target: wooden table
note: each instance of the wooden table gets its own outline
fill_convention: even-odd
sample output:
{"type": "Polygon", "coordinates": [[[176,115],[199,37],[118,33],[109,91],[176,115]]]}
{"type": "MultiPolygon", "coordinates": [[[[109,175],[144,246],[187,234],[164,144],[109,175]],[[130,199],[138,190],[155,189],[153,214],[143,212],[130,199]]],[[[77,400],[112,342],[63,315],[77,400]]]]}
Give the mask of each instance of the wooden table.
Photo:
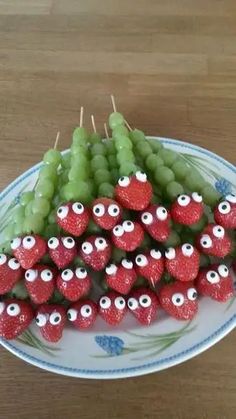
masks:
{"type": "MultiPolygon", "coordinates": [[[[185,139],[211,149],[235,164],[236,113],[236,0],[102,0],[14,0],[0,0],[0,148],[1,152],[0,187],[4,187],[23,171],[41,159],[43,152],[53,144],[57,129],[61,131],[61,149],[69,146],[72,128],[78,123],[79,109],[83,103],[86,110],[86,124],[90,126],[90,113],[95,115],[98,129],[102,131],[104,122],[111,109],[109,94],[115,94],[118,108],[125,114],[131,125],[140,127],[147,133],[185,139]]],[[[234,331],[218,345],[193,360],[163,372],[133,379],[106,382],[72,379],[47,373],[26,364],[0,348],[0,418],[7,419],[117,418],[212,419],[233,419],[236,415],[236,375],[235,360],[236,335],[234,331]]]]}

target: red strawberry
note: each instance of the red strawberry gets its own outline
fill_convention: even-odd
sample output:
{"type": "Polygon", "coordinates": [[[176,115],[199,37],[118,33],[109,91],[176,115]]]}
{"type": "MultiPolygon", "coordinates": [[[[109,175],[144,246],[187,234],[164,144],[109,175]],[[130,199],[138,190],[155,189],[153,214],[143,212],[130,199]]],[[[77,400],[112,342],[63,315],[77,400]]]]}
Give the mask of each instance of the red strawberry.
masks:
{"type": "Polygon", "coordinates": [[[42,304],[38,309],[36,315],[36,323],[40,328],[41,333],[45,340],[52,342],[57,342],[61,339],[66,322],[66,312],[65,308],[61,305],[53,304],[52,305],[46,304],[42,304]]]}
{"type": "Polygon", "coordinates": [[[24,269],[29,269],[37,263],[46,253],[47,248],[46,243],[43,238],[38,235],[30,235],[32,236],[17,237],[11,241],[11,247],[14,255],[24,269]]]}
{"type": "Polygon", "coordinates": [[[180,195],[172,205],[171,208],[171,216],[174,222],[185,225],[191,225],[197,223],[201,218],[203,214],[204,210],[204,206],[202,200],[202,196],[197,193],[198,192],[193,192],[191,196],[185,195],[180,195]]]}
{"type": "Polygon", "coordinates": [[[45,265],[35,265],[33,268],[29,269],[25,272],[25,285],[32,301],[36,304],[41,304],[47,302],[53,294],[55,287],[55,282],[57,271],[53,268],[49,267],[45,265]]]}
{"type": "Polygon", "coordinates": [[[125,295],[129,293],[131,289],[137,278],[136,272],[135,271],[133,267],[133,263],[127,259],[123,259],[120,264],[121,265],[116,266],[115,264],[111,264],[106,267],[106,275],[105,277],[107,285],[114,290],[120,293],[125,295]]]}
{"type": "Polygon", "coordinates": [[[80,255],[84,262],[89,266],[96,271],[103,270],[107,264],[111,256],[111,247],[110,243],[106,238],[98,236],[93,235],[86,238],[86,241],[82,243],[80,250],[80,255]]]}
{"type": "Polygon", "coordinates": [[[91,289],[92,281],[85,268],[78,267],[74,271],[68,268],[59,273],[57,280],[57,285],[58,289],[64,297],[70,301],[77,301],[82,297],[87,295],[91,289]]]}
{"type": "Polygon", "coordinates": [[[100,298],[99,303],[99,308],[98,308],[100,316],[109,324],[112,325],[116,325],[120,323],[124,317],[126,313],[127,310],[125,298],[120,295],[114,291],[110,291],[100,298]]]}
{"type": "Polygon", "coordinates": [[[54,262],[58,268],[62,269],[69,265],[74,259],[77,255],[77,252],[75,240],[71,237],[53,237],[48,240],[48,248],[49,254],[51,258],[54,262]]]}
{"type": "Polygon", "coordinates": [[[7,299],[7,300],[0,302],[0,336],[8,340],[13,339],[17,337],[28,328],[33,319],[33,309],[29,303],[21,300],[13,299],[7,299]]]}
{"type": "Polygon", "coordinates": [[[140,246],[144,238],[144,232],[140,224],[139,223],[126,220],[121,225],[117,225],[113,228],[112,233],[112,240],[114,245],[118,248],[127,251],[133,251],[140,246]]]}
{"type": "Polygon", "coordinates": [[[21,267],[19,262],[15,258],[11,258],[8,256],[4,254],[0,254],[0,295],[6,294],[7,293],[13,288],[17,281],[21,279],[23,273],[23,269],[21,267]]]}
{"type": "Polygon", "coordinates": [[[86,300],[79,301],[71,305],[67,312],[67,316],[69,321],[78,329],[86,329],[91,327],[94,323],[97,317],[98,311],[96,303],[91,300],[88,299],[86,300]]]}
{"type": "Polygon", "coordinates": [[[236,229],[236,196],[232,194],[226,196],[224,201],[220,202],[217,206],[214,211],[214,216],[216,223],[228,229],[236,229]]]}
{"type": "Polygon", "coordinates": [[[95,223],[103,229],[107,230],[111,230],[120,220],[122,216],[122,209],[120,205],[115,201],[113,199],[105,198],[98,198],[93,202],[92,207],[92,215],[95,222],[95,223]]]}
{"type": "Polygon", "coordinates": [[[150,325],[157,317],[157,312],[159,304],[158,303],[158,298],[154,292],[147,288],[140,288],[133,291],[130,295],[128,301],[128,307],[140,323],[144,325],[150,325]]]}
{"type": "Polygon", "coordinates": [[[232,246],[231,240],[223,227],[219,225],[213,224],[209,224],[198,237],[197,243],[200,250],[205,254],[218,257],[223,258],[229,254],[231,250],[232,246]]]}
{"type": "Polygon", "coordinates": [[[159,297],[162,308],[171,316],[181,320],[189,320],[193,318],[196,314],[198,310],[197,292],[192,282],[185,283],[178,281],[174,283],[168,284],[163,286],[160,291],[159,297]]]}
{"type": "Polygon", "coordinates": [[[163,242],[167,240],[169,236],[171,231],[170,224],[170,215],[166,208],[162,206],[158,205],[150,205],[141,215],[141,221],[144,228],[154,239],[160,242],[163,242]]]}
{"type": "Polygon", "coordinates": [[[57,211],[57,223],[63,230],[72,235],[78,237],[82,235],[85,231],[88,225],[90,218],[90,213],[88,209],[84,207],[82,203],[78,202],[73,203],[69,202],[59,207],[57,211]]]}
{"type": "Polygon", "coordinates": [[[233,296],[234,292],[232,275],[231,277],[229,270],[226,265],[219,265],[215,264],[207,268],[201,269],[196,280],[196,286],[198,291],[201,295],[208,296],[217,301],[224,302],[233,296]]]}
{"type": "Polygon", "coordinates": [[[162,253],[158,250],[153,249],[149,252],[147,252],[143,254],[138,254],[135,259],[135,269],[137,273],[148,280],[153,287],[154,287],[156,283],[160,280],[162,275],[164,272],[164,259],[161,254],[162,253]]]}
{"type": "Polygon", "coordinates": [[[152,188],[151,183],[147,180],[147,176],[144,172],[138,171],[134,175],[130,177],[124,176],[119,179],[117,184],[115,188],[115,196],[118,202],[124,207],[128,209],[140,211],[145,209],[149,204],[151,200],[152,196],[152,188]]]}
{"type": "Polygon", "coordinates": [[[181,246],[176,248],[177,249],[171,248],[167,249],[165,253],[166,258],[165,263],[166,268],[169,274],[178,280],[184,282],[189,281],[193,281],[197,277],[199,269],[200,263],[200,256],[198,251],[190,244],[186,243],[181,246]]]}

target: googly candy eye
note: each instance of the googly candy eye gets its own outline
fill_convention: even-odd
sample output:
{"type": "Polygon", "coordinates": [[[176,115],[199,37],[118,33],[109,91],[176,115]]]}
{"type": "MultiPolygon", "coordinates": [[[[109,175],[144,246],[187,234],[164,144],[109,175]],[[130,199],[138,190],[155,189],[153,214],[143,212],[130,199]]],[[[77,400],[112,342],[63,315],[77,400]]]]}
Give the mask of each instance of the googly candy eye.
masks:
{"type": "Polygon", "coordinates": [[[197,292],[195,288],[189,288],[187,292],[187,296],[190,301],[193,301],[197,299],[197,292]]]}
{"type": "Polygon", "coordinates": [[[142,224],[149,225],[153,223],[153,218],[152,214],[148,212],[144,212],[141,217],[141,221],[144,223],[142,224]]]}
{"type": "Polygon", "coordinates": [[[62,271],[61,276],[62,280],[68,282],[66,281],[70,281],[73,278],[74,274],[72,270],[70,269],[66,269],[62,271]]]}
{"type": "Polygon", "coordinates": [[[53,312],[50,316],[49,318],[49,322],[53,325],[57,325],[60,324],[60,323],[62,319],[61,314],[57,312],[53,312]]]}
{"type": "Polygon", "coordinates": [[[194,250],[193,246],[191,244],[187,243],[183,244],[181,248],[182,250],[183,255],[187,257],[189,257],[193,254],[194,250]]]}
{"type": "Polygon", "coordinates": [[[136,179],[141,182],[146,182],[147,180],[147,176],[144,172],[140,171],[137,171],[135,174],[136,179]]]}
{"type": "Polygon", "coordinates": [[[131,221],[124,221],[122,225],[125,232],[132,232],[134,229],[134,223],[131,221]]]}
{"type": "Polygon", "coordinates": [[[207,281],[212,284],[215,284],[220,282],[220,277],[218,273],[215,271],[211,270],[207,272],[206,277],[207,281]]]}
{"type": "Polygon", "coordinates": [[[225,230],[222,226],[218,225],[217,225],[213,227],[213,235],[217,238],[223,238],[225,234],[225,230]]]}
{"type": "Polygon", "coordinates": [[[64,237],[63,239],[62,237],[62,242],[65,248],[70,249],[71,249],[75,247],[75,240],[71,237],[64,237]]]}
{"type": "Polygon", "coordinates": [[[47,269],[46,269],[42,271],[41,274],[41,279],[45,282],[50,282],[53,278],[53,274],[51,270],[47,269]]]}
{"type": "Polygon", "coordinates": [[[18,270],[20,267],[20,263],[16,260],[18,259],[12,258],[10,260],[9,258],[8,265],[10,268],[10,269],[14,270],[18,270]]]}
{"type": "Polygon", "coordinates": [[[7,311],[6,309],[8,315],[14,317],[19,315],[21,310],[20,311],[20,306],[18,304],[14,303],[13,303],[9,305],[8,304],[7,311]]]}
{"type": "Polygon", "coordinates": [[[93,247],[91,243],[89,242],[84,242],[82,245],[82,249],[83,253],[85,253],[87,255],[91,254],[93,251],[93,247]]]}
{"type": "Polygon", "coordinates": [[[218,271],[221,277],[225,278],[228,277],[229,273],[229,270],[227,266],[223,264],[222,264],[218,266],[218,271]]]}
{"type": "Polygon", "coordinates": [[[203,197],[197,192],[193,192],[192,194],[192,198],[195,202],[200,203],[203,201],[203,197]]]}
{"type": "Polygon", "coordinates": [[[221,202],[218,206],[218,209],[220,213],[224,215],[229,214],[231,210],[231,206],[229,202],[225,201],[221,202]]]}
{"type": "Polygon", "coordinates": [[[108,210],[108,214],[113,217],[115,217],[119,215],[120,213],[120,209],[118,205],[116,204],[111,204],[110,206],[109,204],[108,210]]]}
{"type": "Polygon", "coordinates": [[[230,194],[226,195],[225,199],[229,202],[235,204],[236,204],[236,195],[234,194],[230,194]]]}
{"type": "Polygon", "coordinates": [[[212,244],[212,240],[209,235],[203,235],[200,240],[200,243],[203,248],[211,248],[213,243],[212,244]]]}
{"type": "Polygon", "coordinates": [[[122,226],[120,225],[116,225],[113,229],[112,231],[113,233],[116,237],[120,237],[124,234],[124,230],[122,226]]]}
{"type": "Polygon", "coordinates": [[[191,202],[191,198],[187,195],[181,194],[183,195],[180,195],[177,199],[178,204],[183,207],[187,206],[191,202]]]}
{"type": "Polygon", "coordinates": [[[184,295],[180,293],[177,293],[173,294],[173,295],[171,299],[173,304],[178,307],[182,306],[184,303],[184,295]]]}
{"type": "Polygon", "coordinates": [[[53,237],[49,239],[48,242],[48,246],[50,249],[54,250],[59,246],[59,242],[58,238],[54,237],[53,237]]]}
{"type": "Polygon", "coordinates": [[[75,202],[72,206],[72,209],[75,214],[79,215],[83,213],[84,212],[84,208],[83,204],[79,202],[75,202]]]}
{"type": "Polygon", "coordinates": [[[146,256],[141,254],[140,254],[136,256],[135,261],[137,265],[137,266],[142,267],[147,266],[148,262],[148,260],[146,256]]]}
{"type": "Polygon", "coordinates": [[[25,276],[25,280],[29,282],[32,282],[36,280],[34,279],[36,279],[38,275],[38,271],[34,269],[28,269],[27,271],[26,269],[25,276]]]}
{"type": "Polygon", "coordinates": [[[21,243],[21,238],[13,238],[15,239],[11,240],[10,245],[12,250],[15,250],[20,247],[21,243]]]}
{"type": "Polygon", "coordinates": [[[0,266],[5,264],[7,260],[7,256],[4,254],[0,254],[0,266]]]}
{"type": "Polygon", "coordinates": [[[40,327],[42,327],[46,325],[47,319],[46,315],[39,313],[38,313],[35,320],[36,320],[36,324],[40,327]]]}
{"type": "Polygon", "coordinates": [[[36,242],[35,238],[32,236],[27,236],[23,238],[22,244],[24,248],[24,249],[29,250],[33,248],[35,246],[36,242]]]}
{"type": "Polygon", "coordinates": [[[5,308],[5,303],[4,302],[0,302],[0,316],[2,314],[5,308]]]}
{"type": "Polygon", "coordinates": [[[96,204],[93,208],[93,214],[98,217],[102,217],[105,213],[105,206],[102,204],[96,204]]]}
{"type": "Polygon", "coordinates": [[[174,259],[176,256],[176,252],[174,248],[171,247],[169,248],[165,251],[165,257],[170,260],[174,259]]]}
{"type": "Polygon", "coordinates": [[[155,249],[151,249],[150,254],[152,258],[157,260],[161,259],[162,255],[160,251],[155,249]]]}
{"type": "Polygon", "coordinates": [[[101,298],[99,302],[99,304],[102,309],[106,309],[110,308],[111,304],[111,301],[109,297],[105,296],[101,298]]]}
{"type": "Polygon", "coordinates": [[[130,180],[128,176],[124,176],[120,178],[119,178],[118,182],[119,186],[124,187],[125,187],[129,186],[130,182],[130,180]]]}
{"type": "Polygon", "coordinates": [[[134,297],[133,299],[132,297],[128,299],[128,303],[127,304],[129,309],[132,311],[136,310],[138,307],[138,302],[134,297]]]}
{"type": "Polygon", "coordinates": [[[124,309],[126,304],[125,301],[125,299],[123,297],[119,296],[120,297],[116,297],[114,301],[115,307],[120,310],[124,309]]]}
{"type": "Polygon", "coordinates": [[[156,215],[158,220],[159,219],[161,221],[162,221],[166,220],[168,216],[168,212],[167,212],[166,208],[165,208],[161,206],[162,207],[158,207],[156,210],[156,215]]]}
{"type": "Polygon", "coordinates": [[[144,308],[150,307],[151,305],[151,301],[152,303],[150,296],[146,294],[142,294],[144,295],[140,296],[139,300],[139,304],[144,308]]]}
{"type": "Polygon", "coordinates": [[[121,265],[126,269],[132,269],[133,267],[133,262],[124,258],[123,260],[122,258],[121,265]]]}
{"type": "Polygon", "coordinates": [[[98,237],[97,239],[96,237],[94,244],[95,242],[95,247],[99,250],[101,251],[105,249],[108,245],[106,240],[104,238],[100,237],[98,237]]]}
{"type": "Polygon", "coordinates": [[[118,268],[117,267],[115,264],[111,264],[107,266],[105,270],[107,275],[112,275],[116,274],[118,268]]]}
{"type": "Polygon", "coordinates": [[[80,268],[80,267],[76,269],[75,273],[77,278],[80,279],[85,279],[87,276],[87,270],[84,268],[80,268]]]}
{"type": "Polygon", "coordinates": [[[67,312],[67,317],[69,321],[75,321],[77,318],[77,310],[76,310],[72,308],[70,308],[67,312]]]}
{"type": "Polygon", "coordinates": [[[62,220],[66,218],[69,212],[69,207],[67,206],[60,206],[57,211],[57,215],[59,219],[60,218],[62,220]]]}
{"type": "Polygon", "coordinates": [[[82,317],[86,318],[90,317],[92,313],[92,309],[90,305],[86,304],[82,306],[80,312],[82,316],[82,317]]]}

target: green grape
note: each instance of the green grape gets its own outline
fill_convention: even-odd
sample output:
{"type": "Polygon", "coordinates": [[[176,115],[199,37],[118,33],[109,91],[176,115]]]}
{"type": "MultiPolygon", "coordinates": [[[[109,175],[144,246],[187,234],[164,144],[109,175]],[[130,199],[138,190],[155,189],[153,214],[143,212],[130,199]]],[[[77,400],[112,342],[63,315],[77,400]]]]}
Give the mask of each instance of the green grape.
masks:
{"type": "Polygon", "coordinates": [[[115,127],[112,132],[112,137],[115,139],[121,135],[128,136],[129,134],[129,132],[127,128],[123,125],[119,125],[115,127]]]}
{"type": "Polygon", "coordinates": [[[125,251],[115,247],[113,247],[112,252],[112,260],[116,263],[120,263],[123,258],[126,258],[126,253],[125,251]]]}
{"type": "Polygon", "coordinates": [[[32,214],[32,206],[34,201],[33,200],[29,202],[25,208],[25,217],[30,217],[32,214]]]}
{"type": "Polygon", "coordinates": [[[100,169],[96,171],[94,175],[94,180],[97,186],[98,184],[98,187],[101,183],[108,182],[108,183],[112,180],[110,172],[106,169],[100,169]]]}
{"type": "Polygon", "coordinates": [[[73,201],[78,200],[84,202],[88,200],[89,199],[89,195],[87,185],[87,183],[83,181],[74,182],[76,181],[71,181],[61,189],[63,189],[63,195],[62,197],[67,201],[73,201]]]}
{"type": "Polygon", "coordinates": [[[25,219],[23,228],[25,233],[29,234],[34,233],[34,234],[38,234],[42,232],[44,228],[44,222],[43,217],[39,214],[33,214],[29,217],[28,217],[25,219]]]}
{"type": "Polygon", "coordinates": [[[131,131],[129,135],[131,139],[134,144],[138,143],[140,141],[146,141],[146,139],[145,135],[141,130],[135,129],[132,131],[131,131]]]}
{"type": "Polygon", "coordinates": [[[47,199],[51,199],[53,197],[54,191],[54,187],[53,182],[48,179],[44,179],[46,180],[40,180],[37,186],[36,185],[35,196],[36,198],[40,198],[42,197],[47,199]]]}
{"type": "Polygon", "coordinates": [[[134,162],[135,161],[135,157],[132,151],[128,149],[124,149],[124,148],[120,150],[119,151],[117,154],[117,160],[120,165],[124,162],[126,161],[130,162],[134,162]]]}
{"type": "Polygon", "coordinates": [[[1,243],[0,248],[0,253],[3,253],[12,254],[12,251],[10,241],[8,241],[10,240],[6,241],[3,243],[1,243]]]}
{"type": "Polygon", "coordinates": [[[53,294],[50,299],[49,302],[51,304],[63,304],[63,303],[65,299],[63,295],[56,289],[53,293],[53,294]]]}
{"type": "Polygon", "coordinates": [[[24,219],[25,212],[25,208],[22,206],[18,206],[13,213],[12,217],[12,221],[14,221],[16,223],[22,220],[23,219],[24,219]]]}
{"type": "Polygon", "coordinates": [[[146,279],[140,276],[139,276],[134,284],[134,286],[132,287],[137,288],[144,287],[148,284],[147,283],[146,279]]]}
{"type": "Polygon", "coordinates": [[[148,169],[152,171],[154,171],[157,167],[158,166],[164,165],[163,161],[160,157],[155,154],[151,153],[146,158],[145,163],[148,169]]]}
{"type": "Polygon", "coordinates": [[[39,177],[40,181],[42,178],[43,180],[48,178],[54,183],[56,182],[57,178],[57,169],[55,165],[51,164],[47,164],[42,167],[39,173],[39,177]]]}
{"type": "Polygon", "coordinates": [[[50,204],[48,200],[44,198],[35,198],[32,203],[32,213],[35,214],[39,214],[43,217],[45,217],[49,214],[50,210],[50,204]]]}
{"type": "MultiPolygon", "coordinates": [[[[106,158],[102,155],[97,155],[93,157],[91,161],[91,169],[95,172],[96,170],[103,169],[107,169],[108,167],[108,163],[106,158]]],[[[108,158],[109,159],[110,155],[108,158]]]]}
{"type": "Polygon", "coordinates": [[[61,162],[61,154],[58,150],[54,149],[49,149],[44,155],[43,160],[45,164],[54,164],[57,168],[61,162]]]}
{"type": "Polygon", "coordinates": [[[68,177],[69,181],[84,180],[86,180],[89,176],[90,175],[89,170],[87,165],[87,167],[81,166],[72,166],[68,174],[68,177]]]}
{"type": "Polygon", "coordinates": [[[196,223],[189,226],[190,230],[194,232],[201,232],[207,224],[208,223],[208,219],[206,215],[204,213],[200,220],[196,223]]]}
{"type": "Polygon", "coordinates": [[[13,298],[20,299],[24,300],[28,298],[28,293],[23,280],[21,280],[17,282],[11,290],[9,294],[10,294],[9,297],[13,298]]]}
{"type": "Polygon", "coordinates": [[[106,155],[106,146],[102,143],[96,143],[98,144],[94,144],[91,148],[91,154],[93,157],[97,155],[106,155]]]}
{"type": "Polygon", "coordinates": [[[55,208],[61,205],[62,201],[60,195],[58,194],[56,195],[55,195],[52,202],[52,206],[55,208]]]}
{"type": "Polygon", "coordinates": [[[69,170],[65,170],[60,176],[60,181],[62,185],[68,183],[69,178],[68,180],[68,178],[69,170]]]}
{"type": "Polygon", "coordinates": [[[114,196],[114,186],[109,183],[105,182],[100,185],[98,189],[98,196],[103,197],[113,198],[114,196]]]}
{"type": "Polygon", "coordinates": [[[166,190],[167,195],[170,200],[174,200],[177,196],[184,193],[184,189],[182,185],[179,183],[175,181],[172,181],[167,185],[166,190]]]}
{"type": "Polygon", "coordinates": [[[164,163],[167,167],[171,167],[173,165],[177,158],[177,153],[172,150],[163,148],[158,152],[159,157],[161,157],[164,162],[164,163]]]}
{"type": "Polygon", "coordinates": [[[72,144],[70,151],[71,151],[71,158],[78,155],[82,155],[86,156],[88,155],[88,151],[87,147],[80,145],[78,145],[72,144]]]}
{"type": "Polygon", "coordinates": [[[183,181],[186,177],[189,170],[188,166],[183,161],[179,160],[177,160],[172,166],[171,168],[175,174],[176,180],[181,181],[183,181]]]}
{"type": "Polygon", "coordinates": [[[210,257],[207,255],[201,253],[200,256],[200,266],[201,268],[205,268],[209,266],[211,263],[210,257]]]}
{"type": "Polygon", "coordinates": [[[191,171],[187,176],[185,180],[185,186],[191,191],[195,191],[200,192],[202,188],[206,185],[206,183],[205,179],[201,176],[199,172],[193,168],[191,168],[191,171]]]}
{"type": "Polygon", "coordinates": [[[145,233],[144,238],[140,246],[138,246],[142,249],[150,249],[151,247],[151,239],[149,235],[145,233]]]}
{"type": "Polygon", "coordinates": [[[68,151],[68,153],[64,154],[62,158],[61,164],[63,169],[69,169],[70,167],[71,159],[71,155],[68,151]]]}
{"type": "Polygon", "coordinates": [[[109,163],[109,167],[112,168],[117,168],[117,159],[115,154],[110,154],[107,159],[109,163]]]}
{"type": "Polygon", "coordinates": [[[174,230],[178,233],[180,234],[181,233],[183,229],[183,225],[177,223],[173,223],[172,225],[173,229],[174,230]]]}
{"type": "Polygon", "coordinates": [[[89,138],[90,145],[91,144],[93,144],[100,143],[102,139],[100,135],[100,134],[94,132],[94,133],[91,134],[89,138]]]}
{"type": "Polygon", "coordinates": [[[6,241],[11,240],[14,236],[15,238],[14,228],[15,230],[15,224],[13,223],[9,223],[5,228],[3,231],[3,234],[6,241]]]}
{"type": "Polygon", "coordinates": [[[101,234],[102,230],[92,219],[90,219],[86,232],[86,233],[91,234],[101,234]]]}
{"type": "Polygon", "coordinates": [[[105,142],[106,150],[107,148],[107,152],[108,156],[110,154],[115,154],[116,152],[116,147],[114,141],[115,140],[109,140],[105,142]]]}
{"type": "Polygon", "coordinates": [[[137,169],[137,166],[133,163],[128,161],[124,161],[121,165],[119,171],[120,176],[128,176],[132,174],[136,173],[137,169]]]}
{"type": "Polygon", "coordinates": [[[132,150],[133,146],[131,141],[130,141],[129,137],[122,135],[121,135],[117,137],[115,141],[115,146],[117,150],[118,151],[123,149],[123,148],[132,150]]]}
{"type": "Polygon", "coordinates": [[[157,168],[154,175],[156,182],[162,186],[166,186],[167,184],[175,180],[174,174],[172,170],[164,166],[161,166],[157,168]]]}
{"type": "Polygon", "coordinates": [[[112,168],[110,172],[112,177],[113,183],[116,184],[120,176],[119,169],[115,168],[112,168]]]}
{"type": "Polygon", "coordinates": [[[57,224],[53,223],[55,224],[51,223],[53,224],[48,225],[45,230],[44,233],[44,237],[48,239],[52,237],[54,237],[58,236],[58,235],[60,231],[60,230],[57,224]]]}
{"type": "Polygon", "coordinates": [[[82,153],[77,153],[79,154],[74,154],[71,159],[70,167],[68,168],[75,166],[81,166],[86,167],[88,164],[88,159],[87,155],[82,153]]]}
{"type": "Polygon", "coordinates": [[[201,190],[201,194],[203,197],[204,202],[207,206],[208,205],[213,208],[219,201],[220,197],[220,194],[216,191],[212,185],[207,185],[201,190]]]}
{"type": "Polygon", "coordinates": [[[85,267],[86,265],[84,261],[78,256],[76,256],[76,257],[73,262],[74,262],[74,265],[80,267],[85,267]]]}
{"type": "Polygon", "coordinates": [[[122,114],[118,112],[114,112],[109,115],[109,125],[112,130],[116,127],[119,126],[124,125],[124,122],[125,124],[124,118],[122,114]]]}
{"type": "Polygon", "coordinates": [[[195,237],[193,232],[186,230],[181,232],[181,240],[182,244],[187,243],[189,243],[193,245],[195,244],[195,237]]]}
{"type": "Polygon", "coordinates": [[[83,127],[77,127],[76,129],[75,127],[72,137],[72,141],[74,145],[80,145],[87,146],[88,138],[89,138],[87,130],[83,127]]]}
{"type": "Polygon", "coordinates": [[[142,158],[146,159],[148,155],[152,154],[152,150],[150,146],[147,142],[141,141],[137,144],[137,146],[136,147],[142,158]]]}
{"type": "Polygon", "coordinates": [[[170,235],[164,244],[165,244],[166,247],[175,247],[181,244],[181,240],[179,234],[175,231],[173,230],[170,234],[170,235]]]}
{"type": "Polygon", "coordinates": [[[22,193],[20,197],[20,203],[22,206],[26,206],[34,197],[34,192],[32,191],[28,191],[23,193],[22,193]]]}
{"type": "Polygon", "coordinates": [[[54,224],[56,219],[56,213],[55,209],[53,210],[52,210],[48,216],[48,223],[50,224],[54,224]]]}
{"type": "Polygon", "coordinates": [[[156,153],[158,153],[162,148],[163,150],[163,144],[161,143],[162,142],[153,138],[147,140],[151,147],[153,152],[156,153]]]}
{"type": "Polygon", "coordinates": [[[151,204],[160,204],[161,202],[161,197],[157,196],[159,195],[153,194],[151,202],[153,203],[151,204]]]}

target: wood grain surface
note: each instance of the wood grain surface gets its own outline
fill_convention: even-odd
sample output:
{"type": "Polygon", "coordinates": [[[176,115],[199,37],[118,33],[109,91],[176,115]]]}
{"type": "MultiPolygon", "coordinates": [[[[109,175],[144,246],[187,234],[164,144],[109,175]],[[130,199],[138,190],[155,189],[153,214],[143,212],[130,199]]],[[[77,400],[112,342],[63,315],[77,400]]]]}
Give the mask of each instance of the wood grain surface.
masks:
{"type": "MultiPolygon", "coordinates": [[[[80,106],[84,104],[86,112],[86,125],[90,125],[90,113],[95,114],[97,126],[101,130],[111,108],[109,94],[114,93],[119,108],[132,126],[137,126],[147,133],[185,139],[214,151],[235,164],[236,137],[236,0],[27,0],[0,0],[0,188],[4,187],[24,170],[40,160],[44,151],[52,145],[57,130],[61,131],[61,149],[70,145],[71,129],[78,123],[80,106]]],[[[0,353],[0,419],[9,419],[119,418],[214,419],[232,419],[236,417],[236,335],[233,331],[228,337],[211,349],[194,359],[169,370],[143,377],[117,381],[90,381],[63,377],[42,371],[26,364],[1,348],[0,353]]]]}

